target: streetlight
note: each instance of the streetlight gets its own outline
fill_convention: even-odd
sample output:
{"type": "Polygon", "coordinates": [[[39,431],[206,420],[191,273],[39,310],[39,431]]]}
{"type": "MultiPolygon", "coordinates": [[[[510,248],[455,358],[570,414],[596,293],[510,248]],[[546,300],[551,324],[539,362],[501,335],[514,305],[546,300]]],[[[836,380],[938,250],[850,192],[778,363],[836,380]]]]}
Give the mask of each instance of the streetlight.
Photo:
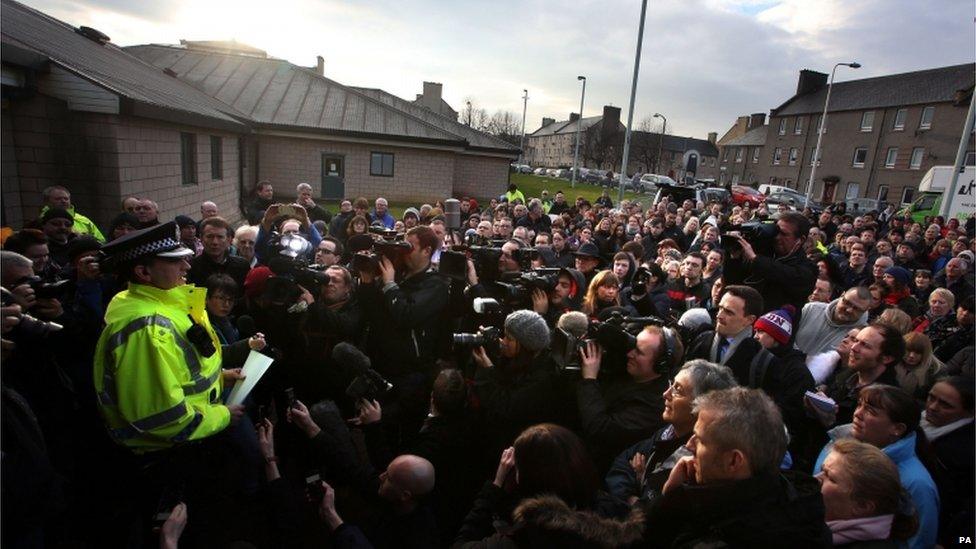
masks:
{"type": "Polygon", "coordinates": [[[585,76],[581,75],[577,77],[578,81],[582,81],[581,104],[580,102],[579,118],[577,122],[576,139],[575,143],[573,167],[571,179],[571,188],[575,188],[575,184],[578,168],[578,156],[580,141],[580,133],[582,124],[583,112],[583,107],[585,95],[586,80],[585,76]]]}
{"type": "Polygon", "coordinates": [[[659,176],[660,174],[659,168],[661,159],[663,152],[663,142],[666,132],[667,118],[663,115],[659,113],[656,113],[652,116],[655,118],[659,118],[663,119],[663,124],[661,133],[659,139],[659,149],[655,167],[655,171],[659,176]]]}
{"type": "Polygon", "coordinates": [[[524,102],[523,108],[522,127],[522,137],[520,141],[520,146],[521,152],[520,154],[522,163],[526,162],[525,161],[525,156],[524,152],[525,148],[524,144],[525,136],[525,124],[527,108],[527,104],[528,96],[527,89],[523,89],[524,94],[523,98],[524,102]]]}
{"type": "Polygon", "coordinates": [[[470,128],[471,124],[471,120],[472,112],[471,101],[466,101],[467,110],[468,112],[468,117],[467,124],[470,128]]]}
{"type": "Polygon", "coordinates": [[[832,86],[836,69],[840,66],[846,66],[856,70],[862,66],[856,62],[838,63],[833,67],[829,81],[825,101],[823,113],[819,123],[817,143],[812,160],[812,167],[808,182],[804,207],[809,207],[812,189],[814,183],[816,170],[820,155],[823,134],[825,129],[828,109],[832,86]]]}

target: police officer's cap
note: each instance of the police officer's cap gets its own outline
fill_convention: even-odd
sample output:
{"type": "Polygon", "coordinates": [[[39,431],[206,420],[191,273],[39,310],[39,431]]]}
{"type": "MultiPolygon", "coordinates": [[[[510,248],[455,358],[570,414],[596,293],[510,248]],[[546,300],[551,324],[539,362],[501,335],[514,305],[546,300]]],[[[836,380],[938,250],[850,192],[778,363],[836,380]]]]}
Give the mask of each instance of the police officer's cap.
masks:
{"type": "Polygon", "coordinates": [[[102,251],[110,262],[117,265],[152,256],[164,258],[186,258],[194,255],[194,251],[183,246],[179,237],[179,230],[176,223],[171,221],[166,223],[131,232],[103,246],[102,251]]]}

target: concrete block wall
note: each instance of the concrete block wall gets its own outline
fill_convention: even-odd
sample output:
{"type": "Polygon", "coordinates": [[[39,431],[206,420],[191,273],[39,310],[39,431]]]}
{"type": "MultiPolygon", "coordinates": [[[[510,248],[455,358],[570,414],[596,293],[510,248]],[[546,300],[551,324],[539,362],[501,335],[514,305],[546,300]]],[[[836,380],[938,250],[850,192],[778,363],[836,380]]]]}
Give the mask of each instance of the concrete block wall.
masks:
{"type": "MultiPolygon", "coordinates": [[[[322,172],[322,157],[325,153],[344,155],[345,161],[344,172],[345,196],[353,198],[361,196],[371,199],[382,196],[393,202],[425,202],[450,196],[452,190],[457,156],[454,152],[307,139],[271,136],[258,136],[258,180],[270,180],[275,187],[276,196],[291,198],[295,196],[295,187],[300,181],[312,184],[314,196],[321,196],[322,172]],[[394,176],[390,177],[370,175],[370,157],[372,152],[394,153],[394,176]]],[[[337,205],[329,203],[328,208],[334,211],[337,205]]]]}
{"type": "Polygon", "coordinates": [[[469,155],[458,155],[455,163],[454,184],[453,196],[459,198],[465,196],[475,197],[480,201],[493,197],[499,196],[507,190],[510,161],[508,159],[469,155]]]}
{"type": "Polygon", "coordinates": [[[220,215],[233,224],[240,220],[238,181],[238,135],[199,128],[166,124],[146,119],[123,117],[116,127],[115,141],[117,152],[120,191],[119,200],[131,196],[150,198],[159,204],[161,221],[171,220],[178,214],[188,215],[196,219],[200,218],[199,208],[201,203],[209,199],[218,205],[220,215]],[[181,170],[181,132],[193,133],[196,137],[197,184],[184,185],[181,170]],[[222,136],[222,179],[214,180],[211,176],[211,136],[222,136]]]}

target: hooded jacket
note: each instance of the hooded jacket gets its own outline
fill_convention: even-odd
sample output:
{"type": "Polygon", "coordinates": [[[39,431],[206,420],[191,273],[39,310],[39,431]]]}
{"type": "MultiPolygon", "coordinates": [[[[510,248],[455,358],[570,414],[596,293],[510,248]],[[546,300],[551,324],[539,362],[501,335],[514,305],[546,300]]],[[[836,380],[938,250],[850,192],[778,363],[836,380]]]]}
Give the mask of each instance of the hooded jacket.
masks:
{"type": "Polygon", "coordinates": [[[840,300],[840,297],[828,303],[810,302],[803,307],[795,336],[795,346],[809,356],[814,356],[827,351],[834,350],[848,332],[853,328],[865,326],[868,321],[868,312],[863,313],[858,320],[852,323],[844,324],[837,323],[833,319],[833,314],[840,300]]]}

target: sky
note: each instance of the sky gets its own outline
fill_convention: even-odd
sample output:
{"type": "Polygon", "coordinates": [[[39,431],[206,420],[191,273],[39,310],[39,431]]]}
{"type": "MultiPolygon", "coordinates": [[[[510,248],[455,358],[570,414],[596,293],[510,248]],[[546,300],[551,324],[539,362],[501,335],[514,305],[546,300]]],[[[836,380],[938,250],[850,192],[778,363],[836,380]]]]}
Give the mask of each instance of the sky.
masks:
{"type": "MultiPolygon", "coordinates": [[[[422,91],[423,80],[443,83],[445,100],[460,112],[468,101],[490,112],[509,110],[521,117],[523,89],[529,90],[525,132],[537,130],[544,116],[560,120],[579,110],[580,86],[577,75],[587,76],[584,116],[600,115],[605,104],[622,107],[621,119],[626,124],[641,5],[639,0],[491,0],[487,1],[401,0],[166,0],[28,0],[24,3],[75,26],[87,25],[104,32],[119,46],[153,43],[178,44],[180,40],[235,40],[266,50],[269,55],[313,67],[319,54],[325,58],[325,75],[345,85],[380,88],[409,100],[422,91]]],[[[976,2],[965,0],[652,0],[648,2],[633,125],[658,112],[667,117],[669,133],[703,138],[713,130],[721,137],[739,116],[773,109],[793,95],[801,68],[829,72],[836,62],[858,61],[862,69],[838,68],[836,82],[971,62],[976,58],[976,2]]]]}

